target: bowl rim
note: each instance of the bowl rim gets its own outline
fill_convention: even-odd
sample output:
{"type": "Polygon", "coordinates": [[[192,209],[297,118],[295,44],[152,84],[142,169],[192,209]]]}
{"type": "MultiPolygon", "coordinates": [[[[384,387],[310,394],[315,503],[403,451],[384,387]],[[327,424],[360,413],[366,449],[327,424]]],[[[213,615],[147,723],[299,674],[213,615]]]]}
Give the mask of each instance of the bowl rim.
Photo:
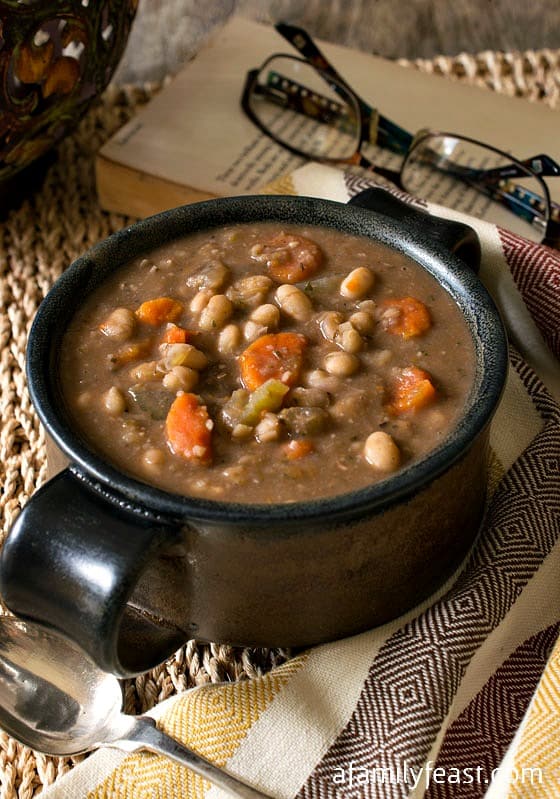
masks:
{"type": "Polygon", "coordinates": [[[53,286],[38,309],[30,332],[27,351],[27,372],[31,400],[48,434],[70,460],[73,474],[109,501],[152,516],[217,524],[261,526],[281,520],[288,529],[296,529],[301,522],[349,521],[364,514],[382,511],[415,495],[462,458],[490,422],[503,391],[508,367],[507,340],[501,317],[491,297],[476,275],[459,259],[429,239],[411,233],[401,224],[367,209],[318,198],[272,195],[247,195],[236,197],[218,198],[171,209],[139,221],[109,236],[74,261],[53,286]],[[83,300],[110,272],[141,254],[188,233],[242,222],[275,221],[296,224],[326,226],[372,238],[409,256],[433,275],[459,306],[471,334],[476,356],[475,380],[463,413],[449,436],[425,456],[386,479],[354,491],[292,503],[258,504],[227,502],[173,494],[137,479],[112,466],[75,434],[60,407],[60,390],[57,385],[57,351],[66,325],[76,309],[76,290],[83,300]]]}

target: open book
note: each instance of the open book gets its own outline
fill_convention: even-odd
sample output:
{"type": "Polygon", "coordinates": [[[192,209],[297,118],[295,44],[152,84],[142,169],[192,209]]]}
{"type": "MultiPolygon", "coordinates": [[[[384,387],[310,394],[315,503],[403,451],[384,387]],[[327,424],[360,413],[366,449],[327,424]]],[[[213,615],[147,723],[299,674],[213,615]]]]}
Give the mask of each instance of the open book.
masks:
{"type": "MultiPolygon", "coordinates": [[[[105,209],[140,217],[178,205],[215,196],[256,193],[260,188],[305,163],[259,132],[241,111],[240,98],[247,71],[258,66],[273,52],[294,52],[274,28],[234,16],[155,98],[101,148],[96,165],[99,200],[105,209]]],[[[423,128],[458,132],[487,142],[523,158],[544,152],[560,160],[559,114],[542,105],[496,93],[411,69],[388,60],[344,47],[320,42],[321,49],[355,90],[384,115],[412,133],[423,128]]],[[[384,165],[398,165],[399,159],[387,151],[380,152],[384,165]]]]}

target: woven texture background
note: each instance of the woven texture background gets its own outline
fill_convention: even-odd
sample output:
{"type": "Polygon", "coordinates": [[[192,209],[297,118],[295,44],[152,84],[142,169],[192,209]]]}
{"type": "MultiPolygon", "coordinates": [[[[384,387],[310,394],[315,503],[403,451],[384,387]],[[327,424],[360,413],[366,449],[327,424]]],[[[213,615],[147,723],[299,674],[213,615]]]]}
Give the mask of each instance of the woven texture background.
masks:
{"type": "MultiPolygon", "coordinates": [[[[100,145],[157,91],[157,85],[141,88],[109,88],[99,105],[87,115],[75,135],[63,142],[42,186],[0,224],[0,342],[2,427],[0,431],[0,503],[3,537],[22,506],[46,477],[44,439],[26,389],[24,367],[27,332],[38,305],[56,278],[83,251],[128,223],[127,217],[102,213],[96,201],[93,166],[95,154],[100,145]]],[[[199,683],[250,678],[287,659],[289,652],[234,649],[228,646],[198,644],[192,640],[166,663],[147,674],[125,683],[125,710],[136,713],[145,711],[169,696],[199,683]]],[[[434,73],[512,96],[522,96],[560,110],[560,49],[511,54],[489,53],[400,63],[408,67],[434,73]]],[[[74,760],[37,755],[0,732],[0,799],[30,799],[72,767],[74,760]]]]}

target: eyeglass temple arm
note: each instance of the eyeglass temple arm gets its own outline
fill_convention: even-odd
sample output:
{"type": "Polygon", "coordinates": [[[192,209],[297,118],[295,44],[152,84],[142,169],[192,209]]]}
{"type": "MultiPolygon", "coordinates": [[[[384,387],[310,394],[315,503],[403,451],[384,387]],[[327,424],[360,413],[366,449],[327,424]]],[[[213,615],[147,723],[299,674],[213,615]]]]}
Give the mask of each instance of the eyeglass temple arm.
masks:
{"type": "MultiPolygon", "coordinates": [[[[471,180],[483,190],[485,186],[491,191],[494,183],[517,177],[526,179],[527,173],[517,165],[513,164],[504,167],[488,170],[475,170],[471,176],[471,180]]],[[[524,215],[527,219],[529,211],[533,215],[533,219],[539,218],[535,211],[535,207],[542,203],[542,198],[522,185],[510,184],[508,194],[515,198],[520,208],[524,208],[528,212],[524,215]]],[[[520,163],[541,177],[549,177],[560,176],[560,166],[547,156],[538,156],[534,158],[526,159],[520,163]],[[547,167],[543,165],[543,169],[533,169],[532,166],[536,159],[545,159],[548,163],[547,167]]],[[[557,225],[560,221],[560,205],[549,198],[551,219],[557,225]]]]}
{"type": "Polygon", "coordinates": [[[545,154],[540,154],[521,161],[522,164],[538,175],[546,177],[560,176],[560,165],[553,159],[545,154]]]}
{"type": "Polygon", "coordinates": [[[486,191],[479,182],[476,188],[506,207],[515,215],[533,225],[543,230],[543,236],[542,243],[555,249],[560,249],[560,207],[552,202],[550,210],[551,214],[543,227],[543,219],[541,213],[536,206],[543,199],[536,195],[529,193],[522,187],[515,185],[508,186],[508,190],[502,190],[487,184],[486,191]]]}
{"type": "MultiPolygon", "coordinates": [[[[504,166],[486,170],[455,164],[439,154],[434,152],[429,160],[433,167],[462,180],[509,207],[512,212],[532,223],[543,213],[543,198],[526,187],[510,182],[515,177],[524,178],[528,176],[523,166],[540,176],[560,176],[560,166],[551,157],[544,155],[535,156],[517,164],[513,163],[504,166]],[[538,162],[537,169],[530,168],[538,162]],[[496,185],[505,181],[506,186],[496,185]]],[[[560,206],[549,199],[551,219],[556,223],[560,221],[560,206]]],[[[425,156],[429,154],[427,149],[425,156]]]]}
{"type": "MultiPolygon", "coordinates": [[[[364,118],[363,122],[367,132],[362,131],[362,138],[387,148],[399,154],[406,154],[414,138],[411,134],[382,115],[362,99],[339,73],[319,49],[306,31],[301,28],[285,23],[277,23],[274,28],[313,66],[336,80],[356,98],[364,118]],[[371,132],[372,128],[376,132],[372,137],[371,132]]],[[[331,84],[331,88],[337,92],[338,86],[331,84]]]]}
{"type": "MultiPolygon", "coordinates": [[[[324,122],[333,123],[342,128],[350,115],[348,106],[334,101],[310,90],[297,82],[286,78],[275,70],[268,70],[266,83],[255,83],[252,87],[254,94],[266,99],[270,102],[279,106],[302,114],[310,118],[316,118],[324,122]]],[[[252,73],[248,74],[252,78],[252,73]]]]}
{"type": "MultiPolygon", "coordinates": [[[[519,163],[537,175],[544,177],[551,177],[560,176],[560,165],[550,157],[544,154],[540,154],[520,161],[519,163]]],[[[526,172],[517,165],[513,163],[505,166],[486,170],[473,170],[473,175],[476,171],[477,177],[489,182],[496,180],[501,180],[513,177],[526,177],[526,172]]]]}
{"type": "Polygon", "coordinates": [[[275,25],[275,29],[311,64],[337,80],[343,86],[355,95],[358,100],[367,108],[368,107],[351,88],[330,62],[325,57],[313,41],[306,31],[299,27],[280,22],[275,25]]]}

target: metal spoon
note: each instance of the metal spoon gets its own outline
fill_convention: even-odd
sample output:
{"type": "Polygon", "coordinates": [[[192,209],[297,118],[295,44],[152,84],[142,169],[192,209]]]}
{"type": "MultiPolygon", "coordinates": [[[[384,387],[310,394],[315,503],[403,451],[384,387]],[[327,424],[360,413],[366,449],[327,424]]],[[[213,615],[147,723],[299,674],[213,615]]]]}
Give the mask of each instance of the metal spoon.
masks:
{"type": "Polygon", "coordinates": [[[129,752],[145,749],[168,757],[237,797],[244,799],[271,799],[266,795],[226,772],[157,729],[153,720],[144,716],[129,716],[121,712],[122,696],[120,685],[115,677],[102,671],[75,645],[58,635],[41,627],[5,617],[0,617],[0,727],[17,740],[36,751],[57,756],[69,756],[108,745],[129,752]]]}

